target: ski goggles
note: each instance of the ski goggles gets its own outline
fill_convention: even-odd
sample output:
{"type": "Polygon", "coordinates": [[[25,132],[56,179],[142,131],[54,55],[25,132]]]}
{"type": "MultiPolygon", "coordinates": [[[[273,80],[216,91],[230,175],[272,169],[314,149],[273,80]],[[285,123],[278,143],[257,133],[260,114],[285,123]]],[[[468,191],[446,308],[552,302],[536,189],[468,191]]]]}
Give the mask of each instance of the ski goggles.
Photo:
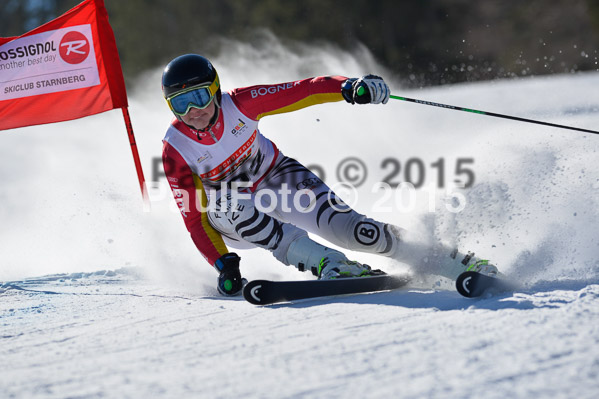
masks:
{"type": "Polygon", "coordinates": [[[165,98],[172,112],[179,116],[183,116],[187,114],[191,108],[203,109],[210,105],[219,88],[219,80],[217,76],[213,83],[207,86],[193,86],[177,93],[171,97],[165,98]]]}

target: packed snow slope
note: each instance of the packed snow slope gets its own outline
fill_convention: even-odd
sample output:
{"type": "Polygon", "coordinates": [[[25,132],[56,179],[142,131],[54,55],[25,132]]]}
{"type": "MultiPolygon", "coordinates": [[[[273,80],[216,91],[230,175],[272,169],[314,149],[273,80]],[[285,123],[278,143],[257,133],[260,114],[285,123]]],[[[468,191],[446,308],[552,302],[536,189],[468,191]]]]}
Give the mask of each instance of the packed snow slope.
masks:
{"type": "Polygon", "coordinates": [[[0,299],[0,356],[0,391],[3,398],[447,398],[597,398],[599,371],[599,327],[599,284],[555,283],[526,292],[474,300],[464,298],[455,292],[414,290],[321,299],[268,307],[255,307],[242,300],[171,289],[140,279],[134,270],[123,269],[116,272],[52,276],[4,286],[0,299]]]}
{"type": "MultiPolygon", "coordinates": [[[[217,297],[215,287],[216,275],[194,248],[156,161],[160,158],[161,140],[171,117],[160,91],[160,70],[141,77],[130,97],[130,110],[152,200],[152,211],[144,212],[121,113],[114,111],[74,121],[1,132],[0,249],[0,397],[16,398],[113,397],[369,397],[442,398],[511,397],[594,398],[599,390],[599,233],[599,198],[599,136],[390,100],[385,106],[354,106],[344,103],[327,104],[263,119],[260,130],[286,154],[316,168],[330,186],[343,179],[360,184],[354,192],[337,185],[339,193],[358,210],[373,217],[449,242],[492,260],[505,274],[525,284],[518,292],[471,300],[459,296],[446,282],[434,278],[417,282],[409,290],[307,301],[268,307],[255,307],[242,300],[217,297]],[[420,186],[417,190],[384,188],[381,180],[395,185],[408,180],[420,186]],[[456,188],[457,183],[473,183],[471,187],[456,188]]],[[[405,91],[363,50],[352,55],[327,46],[284,45],[267,37],[260,46],[224,41],[222,55],[213,59],[225,89],[254,84],[290,81],[309,76],[332,74],[355,76],[373,72],[389,78],[393,94],[592,129],[599,127],[599,74],[594,73],[469,84],[405,91]]],[[[248,278],[305,279],[311,277],[279,264],[266,252],[241,250],[243,276],[248,278]]],[[[408,266],[353,252],[351,257],[394,273],[408,266]]]]}

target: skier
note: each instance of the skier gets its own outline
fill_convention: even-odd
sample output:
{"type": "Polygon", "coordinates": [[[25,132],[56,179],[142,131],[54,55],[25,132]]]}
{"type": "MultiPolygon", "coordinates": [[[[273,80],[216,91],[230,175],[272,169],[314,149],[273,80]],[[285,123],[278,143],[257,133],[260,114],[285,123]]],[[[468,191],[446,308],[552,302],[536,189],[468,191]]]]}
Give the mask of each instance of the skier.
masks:
{"type": "Polygon", "coordinates": [[[218,291],[224,295],[239,295],[244,283],[239,268],[240,258],[227,247],[242,249],[259,247],[268,250],[282,263],[295,266],[301,271],[310,271],[320,279],[367,276],[383,273],[358,262],[348,260],[342,252],[324,246],[308,238],[308,232],[315,234],[338,246],[351,250],[379,254],[408,264],[423,272],[442,275],[454,279],[463,271],[468,269],[492,275],[497,273],[496,267],[469,254],[462,254],[446,246],[436,247],[412,237],[405,230],[361,215],[347,205],[321,180],[299,162],[286,156],[258,130],[259,121],[265,116],[297,110],[312,105],[343,100],[353,104],[387,104],[390,92],[383,79],[373,74],[354,79],[341,76],[324,76],[277,84],[245,87],[222,93],[217,71],[209,60],[197,54],[187,54],[175,58],[165,68],[162,77],[163,94],[175,118],[166,132],[163,149],[163,165],[169,183],[192,240],[205,258],[218,272],[218,291]]]}

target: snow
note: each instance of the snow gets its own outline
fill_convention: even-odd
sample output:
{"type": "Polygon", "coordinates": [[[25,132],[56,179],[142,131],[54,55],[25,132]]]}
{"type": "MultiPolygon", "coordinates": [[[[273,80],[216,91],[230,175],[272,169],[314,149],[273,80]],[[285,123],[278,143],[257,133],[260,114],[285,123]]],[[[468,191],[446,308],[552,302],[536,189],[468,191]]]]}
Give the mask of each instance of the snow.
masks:
{"type": "Polygon", "coordinates": [[[394,397],[411,398],[434,397],[513,397],[592,398],[597,393],[599,365],[598,347],[599,285],[556,283],[524,293],[507,294],[473,301],[449,291],[411,290],[310,300],[268,307],[255,307],[241,300],[169,289],[140,277],[134,270],[122,270],[105,277],[104,273],[65,275],[20,282],[18,289],[6,286],[0,304],[2,333],[0,385],[8,398],[118,397],[127,398],[164,397],[319,397],[394,397]]]}
{"type": "MultiPolygon", "coordinates": [[[[0,136],[1,219],[0,242],[0,398],[282,397],[287,398],[354,397],[448,398],[509,397],[595,398],[599,389],[599,240],[599,172],[597,168],[599,137],[591,135],[390,100],[386,106],[350,106],[344,103],[327,104],[263,120],[260,129],[288,155],[324,168],[329,184],[335,184],[337,164],[349,156],[362,158],[369,171],[366,183],[355,192],[358,211],[409,229],[426,231],[494,261],[505,274],[525,284],[521,291],[476,299],[461,298],[444,280],[432,279],[392,292],[319,299],[263,307],[216,295],[216,275],[195,250],[164,182],[151,185],[152,211],[144,213],[120,111],[115,111],[71,122],[3,132],[0,136]],[[424,161],[427,184],[415,193],[414,209],[401,209],[391,196],[381,203],[383,193],[372,188],[392,171],[380,165],[385,157],[401,161],[402,169],[411,157],[424,161]],[[471,158],[476,181],[472,189],[449,188],[459,158],[471,158]],[[464,194],[465,207],[459,214],[446,211],[446,194],[464,194]],[[438,188],[436,171],[430,164],[444,158],[446,187],[438,188]]],[[[599,110],[598,73],[467,84],[409,91],[392,84],[393,94],[592,129],[599,125],[599,110]]],[[[351,55],[326,46],[287,48],[273,39],[258,50],[242,43],[223,41],[223,56],[213,59],[225,88],[325,74],[359,75],[370,72],[388,76],[365,51],[351,55]]],[[[159,71],[150,71],[130,97],[130,109],[147,180],[152,180],[153,158],[160,155],[162,136],[171,116],[160,95],[159,71]]],[[[241,251],[243,275],[248,278],[299,279],[311,277],[281,265],[261,250],[241,251]]],[[[407,267],[372,255],[351,253],[352,257],[394,273],[407,267]]],[[[403,171],[391,180],[404,179],[403,171]]]]}

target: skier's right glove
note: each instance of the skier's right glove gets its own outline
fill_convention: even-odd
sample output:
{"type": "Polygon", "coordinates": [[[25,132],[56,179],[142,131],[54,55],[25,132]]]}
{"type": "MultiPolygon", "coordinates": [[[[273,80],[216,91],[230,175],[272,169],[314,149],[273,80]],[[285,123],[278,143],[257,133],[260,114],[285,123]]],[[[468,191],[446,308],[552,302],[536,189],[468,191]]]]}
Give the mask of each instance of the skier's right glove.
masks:
{"type": "Polygon", "coordinates": [[[222,295],[229,296],[235,296],[240,294],[243,287],[248,280],[242,278],[240,272],[239,267],[240,257],[235,253],[228,253],[221,256],[215,263],[215,268],[219,271],[218,284],[218,290],[222,295]]]}
{"type": "Polygon", "coordinates": [[[381,103],[386,104],[389,99],[390,91],[388,86],[381,77],[374,75],[366,75],[360,78],[351,78],[346,80],[341,87],[341,91],[343,96],[346,101],[352,104],[377,104],[381,103]]]}

